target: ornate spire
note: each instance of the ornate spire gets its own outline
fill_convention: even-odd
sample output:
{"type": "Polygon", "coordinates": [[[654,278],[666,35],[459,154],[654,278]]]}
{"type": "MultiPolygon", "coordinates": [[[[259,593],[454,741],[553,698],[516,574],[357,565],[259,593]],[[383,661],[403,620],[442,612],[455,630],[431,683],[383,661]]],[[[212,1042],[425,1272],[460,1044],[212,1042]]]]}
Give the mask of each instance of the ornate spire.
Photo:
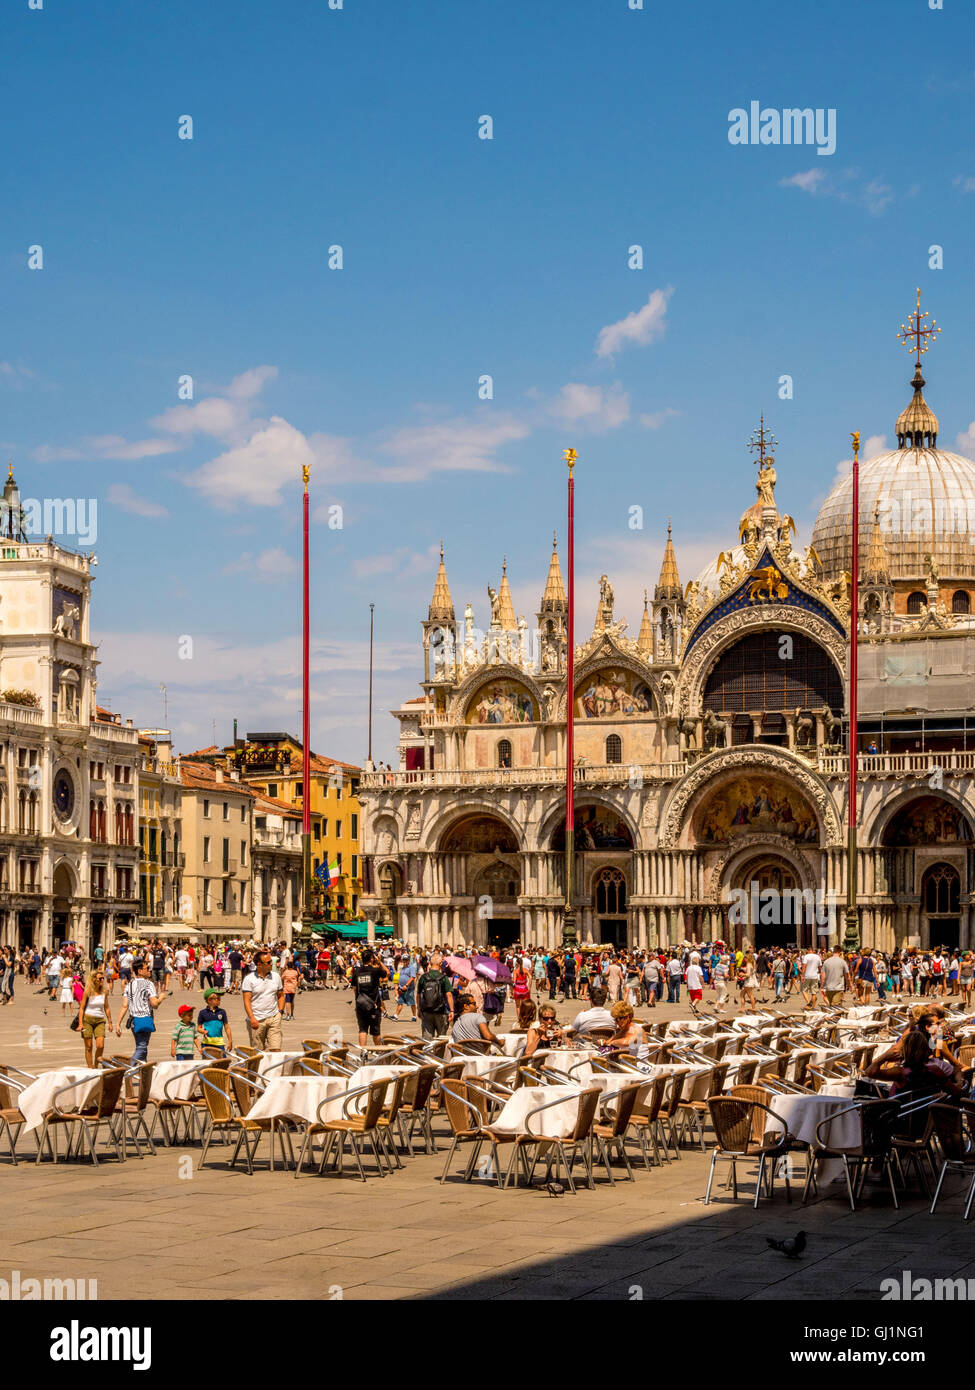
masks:
{"type": "Polygon", "coordinates": [[[655,589],[655,599],[681,599],[682,591],[672,539],[672,526],[668,519],[667,538],[658,583],[655,589]]]}
{"type": "Polygon", "coordinates": [[[453,623],[455,619],[454,608],[445,569],[443,544],[441,540],[439,568],[436,577],[428,615],[429,621],[442,621],[453,623]]]}
{"type": "Polygon", "coordinates": [[[874,513],[874,519],[869,541],[865,565],[863,571],[862,582],[866,585],[878,585],[885,586],[889,584],[889,561],[883,533],[880,522],[879,509],[874,513]]]}
{"type": "Polygon", "coordinates": [[[503,631],[517,631],[517,622],[511,593],[506,571],[506,558],[504,556],[502,576],[498,592],[500,625],[503,631]]]}
{"type": "Polygon", "coordinates": [[[749,449],[757,455],[758,476],[755,483],[758,496],[757,506],[762,509],[769,508],[776,511],[774,492],[777,476],[774,464],[775,460],[773,451],[776,445],[776,440],[770,431],[766,431],[764,425],[764,413],[760,418],[760,428],[754,431],[748,445],[749,449]]]}
{"type": "Polygon", "coordinates": [[[653,632],[648,607],[648,595],[646,589],[644,595],[644,608],[639,632],[636,645],[639,653],[649,659],[652,655],[653,645],[653,632]]]}
{"type": "Polygon", "coordinates": [[[553,531],[553,548],[546,582],[540,609],[540,613],[565,613],[567,606],[566,594],[562,577],[557,549],[557,536],[553,531]]]}
{"type": "Polygon", "coordinates": [[[907,324],[902,324],[898,337],[915,356],[915,372],[911,384],[914,391],[913,399],[897,419],[896,432],[899,448],[936,448],[939,420],[927,403],[923,395],[925,380],[921,371],[921,355],[928,351],[935,338],[941,331],[933,319],[927,324],[930,314],[920,312],[921,291],[918,287],[915,312],[910,316],[907,324]]]}

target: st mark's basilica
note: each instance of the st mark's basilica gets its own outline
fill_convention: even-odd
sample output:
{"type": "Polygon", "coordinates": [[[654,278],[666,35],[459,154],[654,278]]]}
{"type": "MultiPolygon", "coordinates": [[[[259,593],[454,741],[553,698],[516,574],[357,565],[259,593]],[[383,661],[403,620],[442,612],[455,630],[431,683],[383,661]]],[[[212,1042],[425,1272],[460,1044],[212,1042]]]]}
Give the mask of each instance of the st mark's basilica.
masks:
{"type": "MultiPolygon", "coordinates": [[[[579,940],[640,946],[709,939],[823,946],[842,939],[846,876],[847,760],[852,478],[838,480],[819,511],[809,546],[797,551],[793,519],[780,509],[773,444],[763,421],[754,437],[758,495],[729,528],[728,547],[694,579],[681,578],[679,549],[668,532],[661,569],[634,638],[615,612],[611,576],[603,576],[598,596],[577,593],[574,699],[576,836],[575,905],[579,940]],[[757,891],[779,890],[795,917],[767,925],[740,904],[755,904],[757,891]]],[[[470,604],[458,618],[442,553],[423,630],[423,691],[393,712],[400,724],[400,768],[366,772],[362,780],[365,912],[410,942],[560,942],[564,903],[564,869],[567,603],[558,550],[554,545],[533,631],[514,611],[506,567],[490,595],[490,627],[478,634],[470,604]]],[[[875,946],[971,944],[975,893],[975,556],[968,528],[975,519],[975,461],[938,447],[939,420],[925,399],[921,359],[932,330],[919,304],[903,336],[916,357],[911,397],[896,422],[896,448],[860,464],[859,807],[858,893],[862,941],[875,946]]]]}

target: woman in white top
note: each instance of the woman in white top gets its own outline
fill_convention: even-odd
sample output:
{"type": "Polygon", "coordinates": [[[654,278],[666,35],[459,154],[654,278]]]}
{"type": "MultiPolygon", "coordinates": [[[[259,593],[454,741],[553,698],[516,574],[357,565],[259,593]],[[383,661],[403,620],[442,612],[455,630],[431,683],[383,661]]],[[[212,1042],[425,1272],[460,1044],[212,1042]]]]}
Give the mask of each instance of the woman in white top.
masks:
{"type": "Polygon", "coordinates": [[[91,1069],[100,1065],[105,1043],[106,1029],[112,1027],[111,1011],[106,990],[105,972],[99,968],[88,975],[84,992],[78,1007],[79,1026],[84,1043],[86,1064],[91,1069]]]}

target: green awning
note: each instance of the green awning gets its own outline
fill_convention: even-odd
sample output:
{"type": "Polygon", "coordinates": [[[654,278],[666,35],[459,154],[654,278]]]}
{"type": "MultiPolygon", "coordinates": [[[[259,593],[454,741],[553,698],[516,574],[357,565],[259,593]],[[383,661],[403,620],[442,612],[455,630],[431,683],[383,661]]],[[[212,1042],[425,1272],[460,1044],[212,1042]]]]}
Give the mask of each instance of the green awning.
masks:
{"type": "Polygon", "coordinates": [[[342,939],[351,940],[365,939],[367,937],[368,925],[365,921],[357,922],[336,923],[332,927],[342,939]]]}
{"type": "Polygon", "coordinates": [[[382,937],[392,937],[393,933],[393,926],[390,924],[377,924],[374,929],[374,934],[377,938],[382,937]]]}

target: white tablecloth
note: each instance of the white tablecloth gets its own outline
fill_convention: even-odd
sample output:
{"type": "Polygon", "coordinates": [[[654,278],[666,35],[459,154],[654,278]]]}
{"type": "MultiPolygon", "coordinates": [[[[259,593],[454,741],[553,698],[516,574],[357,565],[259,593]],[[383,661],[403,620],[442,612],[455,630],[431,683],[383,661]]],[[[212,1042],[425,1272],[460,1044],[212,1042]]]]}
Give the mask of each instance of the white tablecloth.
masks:
{"type": "MultiPolygon", "coordinates": [[[[797,1139],[809,1143],[814,1141],[818,1125],[824,1120],[847,1108],[852,1102],[852,1083],[836,1083],[850,1093],[845,1095],[828,1095],[822,1092],[815,1095],[773,1095],[769,1106],[785,1124],[789,1132],[797,1139]]],[[[858,1113],[851,1111],[822,1130],[821,1137],[828,1145],[838,1147],[855,1147],[860,1143],[861,1129],[858,1113]]],[[[772,1133],[782,1128],[771,1115],[766,1120],[766,1133],[772,1133]]]]}
{"type": "MultiPolygon", "coordinates": [[[[706,1097],[711,1068],[692,1066],[690,1072],[684,1079],[682,1090],[681,1099],[686,1101],[695,1100],[702,1100],[706,1097]]],[[[671,1075],[675,1072],[683,1069],[683,1064],[651,1064],[648,1073],[650,1079],[654,1080],[663,1075],[671,1075]]]]}
{"type": "Polygon", "coordinates": [[[497,1041],[503,1048],[505,1056],[511,1058],[520,1056],[523,1052],[527,1041],[527,1034],[520,1034],[511,1033],[497,1035],[497,1041]]]}
{"type": "MultiPolygon", "coordinates": [[[[545,1060],[546,1064],[563,1073],[568,1073],[569,1069],[581,1063],[586,1063],[588,1058],[592,1055],[592,1049],[569,1049],[553,1048],[548,1050],[545,1060]]],[[[591,1069],[587,1064],[574,1073],[573,1081],[580,1081],[587,1073],[591,1076],[591,1069]]]]}
{"type": "MultiPolygon", "coordinates": [[[[598,1088],[604,1095],[618,1091],[624,1087],[638,1081],[646,1082],[637,1095],[636,1105],[641,1108],[647,1104],[653,1080],[645,1074],[634,1070],[623,1073],[609,1073],[603,1072],[595,1074],[586,1084],[588,1088],[598,1088]]],[[[608,1113],[615,1112],[616,1101],[606,1107],[608,1113]]],[[[605,1105],[605,1099],[600,1100],[600,1109],[605,1105]]]]}
{"type": "Polygon", "coordinates": [[[553,1106],[533,1121],[532,1129],[535,1133],[548,1138],[566,1138],[573,1132],[577,1120],[580,1094],[584,1088],[566,1085],[524,1087],[520,1089],[511,1096],[491,1123],[492,1128],[521,1132],[526,1132],[526,1116],[552,1101],[563,1099],[565,1103],[553,1106]]]}
{"type": "Polygon", "coordinates": [[[305,1055],[303,1051],[269,1051],[262,1054],[258,1067],[258,1075],[262,1077],[268,1074],[273,1078],[295,1074],[295,1062],[305,1055]]]}
{"type": "Polygon", "coordinates": [[[71,1090],[58,1098],[58,1108],[63,1111],[75,1111],[84,1106],[103,1071],[81,1067],[52,1070],[44,1073],[22,1091],[15,1102],[26,1118],[25,1132],[40,1127],[46,1114],[53,1110],[55,1093],[63,1087],[76,1083],[71,1090]]]}
{"type": "Polygon", "coordinates": [[[202,1068],[212,1066],[212,1060],[202,1060],[198,1059],[178,1061],[170,1059],[155,1064],[150,1087],[150,1100],[158,1103],[167,1100],[188,1100],[198,1097],[201,1093],[198,1073],[202,1068]],[[169,1087],[167,1096],[165,1086],[176,1077],[180,1077],[179,1081],[169,1087]]]}
{"type": "MultiPolygon", "coordinates": [[[[346,1077],[288,1076],[276,1077],[272,1076],[263,1092],[257,1098],[248,1113],[250,1119],[290,1118],[314,1122],[318,1120],[318,1108],[323,1101],[351,1088],[351,1081],[346,1077]]],[[[339,1119],[342,1115],[342,1104],[338,1102],[323,1114],[323,1119],[339,1119]]]]}
{"type": "Polygon", "coordinates": [[[714,1027],[714,1020],[672,1020],[667,1023],[667,1038],[680,1033],[690,1033],[697,1034],[714,1027]]]}
{"type": "Polygon", "coordinates": [[[493,1055],[485,1055],[467,1058],[463,1063],[462,1077],[474,1079],[495,1077],[500,1072],[498,1079],[502,1080],[506,1072],[513,1075],[516,1067],[516,1061],[513,1057],[493,1055]]]}

